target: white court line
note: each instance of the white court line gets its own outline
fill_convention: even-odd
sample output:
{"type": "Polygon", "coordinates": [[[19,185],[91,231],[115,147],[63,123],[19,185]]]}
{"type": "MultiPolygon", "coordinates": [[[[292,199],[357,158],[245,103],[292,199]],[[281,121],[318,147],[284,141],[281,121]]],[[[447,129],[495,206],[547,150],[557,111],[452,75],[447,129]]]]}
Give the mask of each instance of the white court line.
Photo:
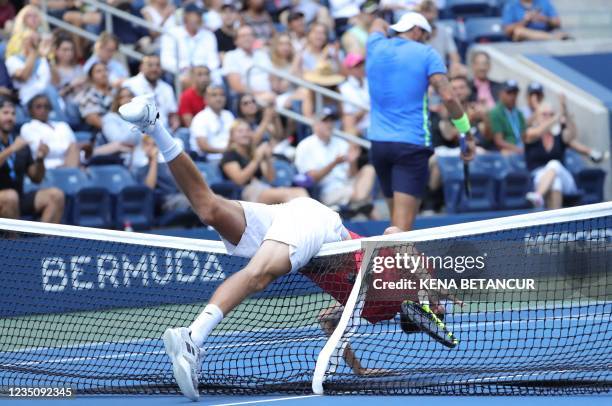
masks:
{"type": "Polygon", "coordinates": [[[297,396],[281,398],[267,399],[252,401],[237,402],[233,403],[215,404],[209,406],[231,406],[242,405],[255,404],[269,402],[276,402],[281,401],[301,399],[318,397],[322,395],[305,395],[303,396],[297,396]]]}
{"type": "MultiPolygon", "coordinates": [[[[128,358],[138,356],[160,355],[166,352],[162,350],[157,351],[130,353],[122,353],[110,355],[82,357],[74,357],[60,358],[36,361],[29,361],[0,365],[1,367],[22,366],[26,366],[44,364],[67,363],[86,361],[92,360],[128,358]]],[[[325,339],[321,337],[303,337],[280,340],[269,339],[258,341],[250,341],[233,344],[219,344],[204,347],[204,350],[219,349],[223,349],[261,345],[268,345],[282,343],[317,341],[325,339]]],[[[542,321],[551,319],[531,319],[529,320],[515,320],[462,323],[456,326],[451,326],[455,332],[480,326],[493,325],[497,326],[536,322],[542,321]]],[[[396,330],[378,331],[370,333],[357,333],[349,335],[352,338],[357,338],[366,337],[374,335],[402,332],[401,328],[396,330]]],[[[608,320],[611,316],[602,317],[597,314],[590,315],[584,314],[582,320],[587,319],[591,321],[600,320],[608,320]]]]}

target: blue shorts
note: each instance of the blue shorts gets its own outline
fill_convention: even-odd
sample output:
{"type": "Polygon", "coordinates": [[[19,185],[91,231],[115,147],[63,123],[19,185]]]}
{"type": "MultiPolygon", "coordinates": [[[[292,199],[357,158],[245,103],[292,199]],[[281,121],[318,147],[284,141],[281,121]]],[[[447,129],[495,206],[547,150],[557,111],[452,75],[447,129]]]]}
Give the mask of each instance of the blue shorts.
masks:
{"type": "Polygon", "coordinates": [[[428,161],[433,152],[431,148],[424,147],[413,144],[397,142],[390,142],[372,141],[372,146],[370,151],[371,161],[376,171],[382,191],[386,198],[393,198],[393,192],[401,192],[419,198],[424,194],[428,182],[429,176],[428,161]]]}

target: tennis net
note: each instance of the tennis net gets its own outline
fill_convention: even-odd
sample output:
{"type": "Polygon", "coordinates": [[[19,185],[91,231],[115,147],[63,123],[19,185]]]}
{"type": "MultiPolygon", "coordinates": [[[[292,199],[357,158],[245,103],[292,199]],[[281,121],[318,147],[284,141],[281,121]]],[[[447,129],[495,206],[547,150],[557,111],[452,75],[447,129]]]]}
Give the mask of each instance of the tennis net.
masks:
{"type": "MultiPolygon", "coordinates": [[[[609,393],[612,389],[612,353],[608,348],[612,335],[612,203],[450,226],[382,237],[326,245],[305,269],[281,278],[229,314],[206,342],[199,387],[203,393],[268,393],[445,394],[526,394],[609,393]],[[427,303],[445,327],[419,324],[419,319],[401,312],[403,301],[427,303]],[[456,338],[451,344],[444,328],[456,338]]],[[[245,259],[228,256],[221,243],[6,220],[0,220],[0,243],[0,392],[23,386],[72,387],[77,394],[140,393],[178,393],[160,336],[167,327],[188,326],[221,282],[247,264],[245,259]]]]}

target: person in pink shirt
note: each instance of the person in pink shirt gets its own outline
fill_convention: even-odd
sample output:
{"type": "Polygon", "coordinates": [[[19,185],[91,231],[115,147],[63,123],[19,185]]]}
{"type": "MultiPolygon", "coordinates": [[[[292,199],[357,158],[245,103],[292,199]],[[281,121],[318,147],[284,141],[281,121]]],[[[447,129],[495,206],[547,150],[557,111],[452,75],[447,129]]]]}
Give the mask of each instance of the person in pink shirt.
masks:
{"type": "Polygon", "coordinates": [[[492,109],[496,104],[498,100],[499,91],[501,87],[500,83],[490,80],[488,76],[491,67],[490,64],[490,57],[486,52],[480,51],[475,51],[471,57],[471,68],[473,76],[473,80],[472,85],[473,89],[472,93],[475,100],[473,101],[484,103],[488,109],[492,109]]]}

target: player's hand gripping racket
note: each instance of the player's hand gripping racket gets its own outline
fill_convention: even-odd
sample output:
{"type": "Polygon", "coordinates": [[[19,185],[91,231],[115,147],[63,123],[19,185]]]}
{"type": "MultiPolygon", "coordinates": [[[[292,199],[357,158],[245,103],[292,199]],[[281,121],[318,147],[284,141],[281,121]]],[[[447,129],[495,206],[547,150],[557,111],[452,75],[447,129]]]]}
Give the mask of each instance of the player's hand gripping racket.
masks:
{"type": "Polygon", "coordinates": [[[402,329],[405,331],[410,327],[413,333],[415,328],[429,335],[431,338],[449,348],[454,348],[459,342],[452,332],[448,330],[442,319],[433,312],[427,303],[416,303],[407,299],[401,305],[400,320],[402,329]]]}
{"type": "MultiPolygon", "coordinates": [[[[464,189],[465,193],[468,198],[471,196],[471,187],[470,176],[469,163],[465,161],[463,162],[464,184],[464,189]]],[[[460,146],[461,154],[465,156],[468,152],[468,146],[465,133],[461,133],[459,138],[460,142],[460,146]]]]}

